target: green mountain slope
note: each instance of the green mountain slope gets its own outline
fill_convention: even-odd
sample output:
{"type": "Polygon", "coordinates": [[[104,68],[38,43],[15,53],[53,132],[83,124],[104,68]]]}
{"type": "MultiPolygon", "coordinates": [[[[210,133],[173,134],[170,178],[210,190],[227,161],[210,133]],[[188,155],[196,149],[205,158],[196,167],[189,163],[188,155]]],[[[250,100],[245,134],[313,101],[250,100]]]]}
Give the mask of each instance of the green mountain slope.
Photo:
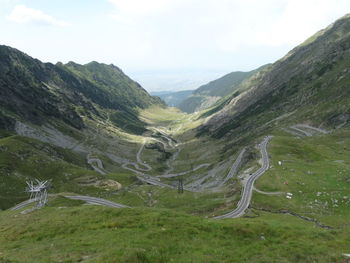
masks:
{"type": "Polygon", "coordinates": [[[138,83],[132,80],[127,76],[116,66],[103,64],[96,62],[91,62],[85,65],[81,65],[71,62],[65,65],[57,64],[60,66],[70,71],[81,78],[88,80],[103,91],[107,93],[110,101],[105,107],[115,107],[136,108],[134,107],[145,108],[150,106],[153,104],[160,103],[160,100],[155,97],[151,97],[138,83]]]}
{"type": "Polygon", "coordinates": [[[79,129],[85,126],[81,116],[91,117],[92,115],[105,116],[105,110],[111,110],[115,117],[111,118],[121,127],[125,126],[129,119],[131,126],[145,126],[137,117],[137,108],[145,108],[154,104],[163,104],[158,98],[152,97],[138,84],[129,78],[113,65],[105,65],[94,62],[84,66],[71,63],[65,66],[61,64],[55,65],[48,63],[43,63],[15,49],[4,46],[0,46],[0,120],[1,128],[13,128],[15,118],[37,124],[43,124],[49,119],[55,119],[62,120],[67,124],[79,129]]]}
{"type": "Polygon", "coordinates": [[[347,15],[334,23],[326,29],[321,31],[301,45],[291,51],[283,58],[267,68],[264,72],[253,76],[251,82],[244,87],[245,92],[236,97],[232,97],[225,107],[214,115],[208,123],[202,127],[202,132],[208,132],[217,138],[230,134],[249,136],[253,132],[267,130],[277,126],[286,126],[302,122],[312,123],[317,126],[321,125],[331,128],[335,128],[348,125],[350,121],[350,96],[348,90],[350,79],[349,69],[350,61],[350,16],[347,15]]]}
{"type": "Polygon", "coordinates": [[[193,92],[193,94],[179,104],[178,106],[182,111],[190,113],[208,108],[215,104],[219,100],[224,97],[234,92],[241,83],[246,79],[253,75],[257,70],[255,70],[248,72],[233,72],[226,75],[216,80],[212,81],[207,84],[200,87],[193,92]]]}
{"type": "Polygon", "coordinates": [[[7,209],[24,200],[28,199],[28,194],[24,190],[26,186],[26,180],[33,180],[34,178],[42,180],[51,180],[53,187],[49,193],[70,192],[94,195],[106,191],[98,185],[107,179],[89,168],[84,157],[72,151],[55,146],[32,139],[11,134],[0,131],[0,187],[1,191],[0,200],[0,210],[7,209]]]}
{"type": "MultiPolygon", "coordinates": [[[[44,122],[46,117],[56,117],[77,128],[83,127],[83,122],[77,113],[76,113],[72,104],[73,100],[76,106],[82,106],[87,109],[94,110],[93,106],[90,102],[85,100],[73,89],[67,88],[67,82],[69,81],[71,86],[81,86],[86,83],[80,83],[79,80],[70,75],[51,64],[44,64],[39,61],[32,58],[17,50],[4,46],[0,46],[0,102],[2,125],[0,128],[11,128],[15,120],[8,115],[14,115],[31,122],[40,124],[44,122]]],[[[84,85],[89,91],[89,85],[84,85]]]]}
{"type": "Polygon", "coordinates": [[[12,103],[4,104],[0,120],[3,127],[20,127],[25,136],[30,128],[16,125],[15,120],[27,121],[40,133],[51,133],[50,127],[37,125],[49,121],[70,138],[58,141],[62,147],[55,147],[53,140],[46,143],[0,130],[0,206],[4,209],[26,198],[23,188],[26,178],[52,179],[54,187],[47,206],[33,211],[0,211],[0,262],[261,262],[292,263],[299,262],[344,263],[349,261],[350,235],[350,126],[350,16],[345,16],[292,51],[288,55],[240,82],[235,91],[201,114],[184,114],[174,109],[167,109],[155,101],[156,106],[138,113],[137,109],[148,106],[136,103],[130,108],[117,99],[125,93],[113,96],[113,90],[118,88],[120,70],[104,65],[93,63],[84,66],[71,63],[53,66],[51,75],[40,76],[41,68],[48,69],[39,62],[16,66],[10,76],[4,74],[5,89],[12,103]],[[242,218],[215,220],[211,218],[232,211],[241,200],[242,187],[251,175],[260,170],[262,163],[259,145],[265,135],[273,135],[267,149],[269,160],[266,172],[255,181],[250,205],[242,218]],[[105,198],[133,207],[121,209],[85,205],[65,199],[59,194],[67,191],[105,198]],[[162,174],[167,170],[171,174],[181,173],[181,177],[160,178],[162,183],[172,184],[175,188],[139,183],[135,175],[141,176],[145,179],[162,174]],[[148,125],[148,132],[138,136],[121,132],[115,124],[123,120],[127,128],[134,121],[139,134],[143,128],[139,117],[148,125]],[[294,132],[289,127],[296,124],[308,124],[325,129],[313,131],[311,135],[294,132]],[[86,163],[90,155],[103,161],[105,174],[98,174],[86,163]],[[40,93],[33,93],[31,100],[25,101],[25,88],[30,84],[29,92],[47,92],[51,97],[42,97],[36,109],[33,101],[40,93]],[[230,173],[243,147],[245,152],[235,174],[223,186],[219,185],[230,173]],[[37,110],[32,114],[10,108],[14,102],[18,108],[22,102],[37,110]],[[120,189],[113,189],[110,180],[116,180],[125,185],[120,189]],[[181,181],[187,189],[180,195],[176,187],[181,181]],[[50,76],[43,88],[40,83],[46,76],[50,76]],[[82,126],[74,125],[76,117],[82,126]],[[17,82],[20,88],[16,94],[17,82]]]}
{"type": "MultiPolygon", "coordinates": [[[[114,177],[102,175],[93,170],[93,166],[88,163],[88,156],[97,156],[102,153],[107,154],[119,160],[119,151],[123,153],[123,158],[134,158],[134,148],[138,147],[136,143],[131,141],[133,134],[141,134],[146,131],[146,124],[139,119],[139,111],[153,105],[164,107],[159,98],[150,96],[140,85],[130,79],[119,69],[112,65],[106,65],[93,62],[84,66],[71,63],[67,65],[43,63],[15,49],[5,46],[0,46],[0,192],[0,209],[6,209],[18,202],[24,200],[29,197],[24,191],[26,180],[38,179],[43,180],[52,180],[54,187],[50,192],[71,192],[96,195],[113,190],[105,190],[103,185],[107,184],[113,185],[114,177]],[[106,142],[107,138],[111,141],[106,142]]],[[[117,170],[121,174],[128,171],[121,171],[120,165],[111,164],[111,171],[117,170]]],[[[112,161],[105,157],[104,164],[112,161]]]]}

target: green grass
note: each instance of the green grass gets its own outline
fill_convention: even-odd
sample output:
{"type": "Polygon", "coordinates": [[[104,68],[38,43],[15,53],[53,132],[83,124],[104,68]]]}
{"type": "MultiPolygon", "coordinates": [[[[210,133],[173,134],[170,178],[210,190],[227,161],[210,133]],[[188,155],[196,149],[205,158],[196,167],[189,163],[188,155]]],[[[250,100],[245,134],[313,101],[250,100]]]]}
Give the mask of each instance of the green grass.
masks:
{"type": "MultiPolygon", "coordinates": [[[[109,175],[102,176],[94,172],[86,163],[85,157],[41,142],[0,131],[0,169],[1,209],[7,208],[27,198],[24,192],[25,180],[32,178],[52,179],[54,187],[49,193],[71,192],[101,197],[134,207],[130,209],[115,210],[103,207],[85,206],[83,202],[70,200],[60,196],[53,197],[44,209],[27,214],[5,211],[0,213],[0,262],[206,262],[347,262],[342,253],[349,253],[350,241],[349,216],[350,192],[350,129],[336,130],[330,135],[299,139],[281,131],[273,131],[274,137],[269,147],[272,167],[257,182],[257,188],[264,191],[293,192],[293,198],[289,201],[285,195],[275,196],[254,193],[251,209],[245,218],[216,221],[207,218],[235,209],[240,195],[240,188],[236,177],[223,192],[189,193],[179,194],[174,190],[141,184],[129,171],[123,172],[120,164],[115,163],[101,152],[94,154],[102,160],[109,175]],[[90,178],[98,180],[110,179],[120,182],[124,187],[118,191],[109,191],[82,182],[90,178]],[[334,229],[328,230],[294,216],[280,213],[287,211],[312,218],[334,229]]],[[[188,131],[197,115],[185,115],[173,109],[153,108],[141,112],[141,117],[152,126],[165,125],[169,132],[178,128],[183,134],[174,132],[174,138],[185,143],[180,145],[181,152],[174,164],[176,172],[184,171],[203,163],[212,163],[211,169],[223,164],[223,168],[216,172],[226,174],[243,145],[243,141],[203,137],[195,137],[194,131],[188,131]]],[[[140,146],[132,136],[130,140],[121,137],[114,143],[115,138],[106,131],[105,138],[91,136],[87,143],[99,149],[115,149],[115,154],[134,159],[140,146]]],[[[249,134],[244,142],[249,141],[248,156],[241,171],[251,167],[257,167],[258,151],[251,145],[261,141],[260,137],[250,138],[249,134]]],[[[164,163],[155,164],[161,153],[145,148],[141,158],[154,167],[152,174],[164,168],[164,163]]],[[[191,174],[207,174],[205,168],[191,174]]],[[[102,132],[106,130],[102,124],[95,129],[102,132]]],[[[139,143],[143,137],[137,137],[139,143]]]]}
{"type": "Polygon", "coordinates": [[[20,214],[16,212],[4,212],[0,214],[0,258],[1,262],[93,262],[246,262],[340,262],[345,262],[342,253],[348,252],[349,244],[349,229],[331,231],[313,227],[311,223],[305,223],[293,217],[286,215],[270,215],[257,218],[216,221],[162,209],[114,209],[91,206],[61,208],[49,207],[26,214],[20,214]]]}
{"type": "Polygon", "coordinates": [[[108,179],[93,171],[86,163],[85,158],[70,151],[31,139],[19,136],[8,136],[0,140],[0,191],[0,209],[6,209],[28,198],[28,194],[25,193],[26,181],[35,179],[44,180],[51,180],[53,187],[50,191],[51,193],[70,192],[85,194],[99,195],[106,191],[101,188],[96,187],[92,184],[85,184],[84,178],[95,181],[108,179]]]}
{"type": "Polygon", "coordinates": [[[59,209],[67,207],[74,207],[85,204],[85,202],[80,200],[77,200],[69,199],[61,195],[57,195],[51,196],[50,194],[49,200],[47,206],[50,207],[58,207],[59,209]]]}
{"type": "Polygon", "coordinates": [[[350,147],[349,130],[339,130],[330,135],[305,138],[300,139],[287,134],[281,133],[274,137],[269,148],[269,153],[272,160],[271,164],[272,168],[267,171],[257,182],[257,188],[264,191],[280,191],[293,193],[293,199],[287,200],[286,195],[276,196],[268,196],[259,194],[255,194],[253,198],[253,206],[263,207],[274,211],[284,209],[318,219],[327,224],[337,226],[348,224],[350,199],[350,147]],[[282,165],[277,165],[280,160],[282,165]]]}
{"type": "Polygon", "coordinates": [[[144,207],[161,208],[159,209],[167,208],[175,210],[175,211],[184,212],[195,215],[209,216],[214,215],[215,211],[221,207],[226,207],[231,208],[235,205],[231,204],[235,200],[234,204],[239,199],[239,195],[223,193],[221,192],[214,193],[210,192],[200,193],[195,193],[186,191],[182,194],[178,194],[177,190],[148,185],[141,185],[138,183],[123,189],[117,192],[108,194],[104,197],[119,203],[134,207],[144,207]]]}
{"type": "Polygon", "coordinates": [[[140,112],[140,118],[145,121],[150,125],[164,126],[168,126],[174,122],[186,118],[187,115],[176,108],[168,108],[157,106],[152,106],[140,112]]]}

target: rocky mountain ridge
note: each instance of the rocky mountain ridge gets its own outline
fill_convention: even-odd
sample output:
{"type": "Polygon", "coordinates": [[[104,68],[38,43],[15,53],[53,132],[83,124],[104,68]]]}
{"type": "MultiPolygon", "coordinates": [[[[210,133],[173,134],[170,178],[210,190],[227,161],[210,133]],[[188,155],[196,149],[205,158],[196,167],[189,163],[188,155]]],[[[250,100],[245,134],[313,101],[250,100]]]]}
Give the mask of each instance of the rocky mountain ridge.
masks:
{"type": "Polygon", "coordinates": [[[350,77],[349,71],[350,59],[350,15],[346,15],[327,28],[321,31],[291,51],[284,57],[268,67],[262,72],[256,73],[247,84],[243,82],[239,88],[245,91],[237,96],[231,96],[228,103],[219,111],[211,117],[201,130],[217,137],[221,137],[231,133],[240,134],[254,124],[255,127],[263,127],[267,128],[272,125],[278,125],[278,122],[265,124],[284,115],[288,115],[288,122],[300,121],[335,127],[348,124],[350,119],[348,84],[350,77]]]}
{"type": "MultiPolygon", "coordinates": [[[[95,115],[106,118],[105,110],[111,111],[117,115],[122,113],[124,119],[128,118],[132,121],[142,126],[142,122],[137,118],[137,108],[145,108],[154,104],[163,105],[159,98],[152,97],[138,84],[125,75],[120,69],[113,65],[107,65],[93,62],[83,66],[72,62],[65,65],[61,63],[54,65],[50,63],[43,63],[13,48],[0,45],[0,128],[13,130],[16,118],[40,125],[53,118],[62,121],[75,128],[80,129],[85,126],[82,117],[90,118],[95,115]]],[[[115,118],[118,125],[118,118],[115,118]]]]}

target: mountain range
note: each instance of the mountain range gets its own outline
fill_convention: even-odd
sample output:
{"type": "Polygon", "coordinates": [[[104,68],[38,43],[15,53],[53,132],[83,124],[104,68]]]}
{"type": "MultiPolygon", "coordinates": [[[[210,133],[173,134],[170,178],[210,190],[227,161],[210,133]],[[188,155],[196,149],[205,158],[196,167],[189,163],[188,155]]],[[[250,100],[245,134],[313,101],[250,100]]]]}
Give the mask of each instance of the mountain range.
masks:
{"type": "Polygon", "coordinates": [[[65,65],[61,63],[54,65],[50,63],[43,63],[15,49],[0,45],[0,69],[1,89],[0,99],[1,103],[0,128],[13,128],[16,117],[37,124],[42,124],[50,119],[55,118],[63,121],[67,124],[79,129],[84,127],[83,116],[90,118],[95,115],[100,117],[104,115],[100,108],[111,111],[110,117],[121,127],[126,124],[126,120],[130,120],[128,131],[144,126],[138,118],[136,108],[146,108],[153,104],[163,104],[157,97],[151,97],[140,85],[129,78],[117,67],[113,65],[108,65],[92,62],[86,65],[81,65],[71,62],[65,65]]]}
{"type": "Polygon", "coordinates": [[[346,15],[315,34],[277,61],[249,72],[233,72],[196,89],[179,93],[152,93],[160,97],[150,95],[139,84],[128,77],[117,66],[92,62],[83,66],[73,62],[52,64],[39,61],[11,47],[0,46],[0,210],[0,262],[298,262],[345,263],[349,260],[350,210],[350,15],[346,15]],[[38,183],[48,183],[48,202],[43,204],[33,197],[28,202],[30,187],[38,183]],[[166,102],[179,108],[167,107],[162,99],[166,102]]]}
{"type": "Polygon", "coordinates": [[[224,107],[218,112],[204,125],[203,130],[210,130],[214,136],[223,136],[229,133],[236,134],[253,126],[262,129],[268,129],[282,123],[292,123],[296,121],[307,122],[317,125],[334,128],[349,125],[349,107],[350,103],[348,89],[349,78],[348,69],[350,40],[349,23],[349,14],[325,29],[320,31],[290,52],[284,57],[251,77],[247,83],[242,83],[238,90],[244,91],[237,96],[232,95],[224,107]]]}

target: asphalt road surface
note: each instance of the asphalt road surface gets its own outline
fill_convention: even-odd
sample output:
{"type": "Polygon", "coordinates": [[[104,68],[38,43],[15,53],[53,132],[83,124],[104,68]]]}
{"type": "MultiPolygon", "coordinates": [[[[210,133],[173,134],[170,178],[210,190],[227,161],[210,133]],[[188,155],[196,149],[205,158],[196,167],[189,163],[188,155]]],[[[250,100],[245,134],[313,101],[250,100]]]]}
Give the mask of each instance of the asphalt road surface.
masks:
{"type": "Polygon", "coordinates": [[[114,208],[128,208],[128,206],[121,204],[117,203],[107,200],[99,198],[87,196],[72,196],[66,195],[65,197],[70,199],[77,200],[85,201],[86,202],[92,204],[102,205],[114,208]]]}
{"type": "MultiPolygon", "coordinates": [[[[79,200],[84,201],[90,204],[103,205],[108,207],[117,208],[128,208],[129,206],[124,205],[107,200],[99,198],[87,196],[73,196],[67,195],[63,197],[75,200],[79,200]]],[[[36,201],[35,199],[31,199],[23,202],[10,209],[11,211],[19,210],[36,201]]]]}
{"type": "Polygon", "coordinates": [[[228,174],[225,179],[224,179],[220,185],[221,186],[223,185],[236,174],[240,165],[244,155],[246,151],[246,148],[244,148],[240,153],[237,158],[235,162],[233,164],[228,174]]]}
{"type": "Polygon", "coordinates": [[[32,203],[33,203],[37,200],[33,199],[28,199],[30,200],[27,200],[18,204],[15,206],[9,209],[13,211],[21,209],[32,203]]]}
{"type": "Polygon", "coordinates": [[[226,214],[220,216],[214,217],[214,219],[235,218],[242,216],[247,208],[249,207],[252,195],[253,187],[255,180],[259,178],[269,167],[269,159],[267,151],[267,146],[269,142],[272,137],[268,135],[259,146],[262,157],[262,167],[258,169],[255,173],[250,176],[244,187],[242,196],[240,200],[236,209],[226,214]]]}

